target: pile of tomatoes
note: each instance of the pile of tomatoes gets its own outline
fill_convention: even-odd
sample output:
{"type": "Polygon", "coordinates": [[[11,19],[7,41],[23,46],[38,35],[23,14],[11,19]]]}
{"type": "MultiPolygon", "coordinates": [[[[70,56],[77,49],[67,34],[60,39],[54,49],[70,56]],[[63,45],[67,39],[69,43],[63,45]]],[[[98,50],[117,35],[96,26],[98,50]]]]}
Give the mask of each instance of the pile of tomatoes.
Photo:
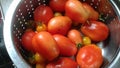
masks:
{"type": "Polygon", "coordinates": [[[48,5],[41,5],[36,8],[34,12],[34,16],[35,30],[30,29],[26,29],[26,30],[22,36],[22,47],[28,51],[34,54],[32,57],[32,59],[30,62],[37,68],[79,68],[77,67],[84,68],[100,68],[103,62],[103,58],[101,49],[94,43],[98,42],[103,41],[108,37],[109,31],[108,27],[103,23],[104,22],[99,21],[99,13],[92,8],[91,6],[86,3],[83,3],[78,0],[50,0],[48,5]]]}

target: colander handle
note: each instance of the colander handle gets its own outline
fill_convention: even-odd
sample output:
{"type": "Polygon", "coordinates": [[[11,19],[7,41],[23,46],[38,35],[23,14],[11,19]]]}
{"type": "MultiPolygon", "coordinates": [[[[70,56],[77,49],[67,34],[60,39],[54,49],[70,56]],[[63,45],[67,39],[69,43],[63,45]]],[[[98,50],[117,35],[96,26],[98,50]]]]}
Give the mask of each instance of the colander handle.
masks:
{"type": "Polygon", "coordinates": [[[112,5],[119,18],[120,20],[120,0],[110,0],[110,2],[112,5]]]}

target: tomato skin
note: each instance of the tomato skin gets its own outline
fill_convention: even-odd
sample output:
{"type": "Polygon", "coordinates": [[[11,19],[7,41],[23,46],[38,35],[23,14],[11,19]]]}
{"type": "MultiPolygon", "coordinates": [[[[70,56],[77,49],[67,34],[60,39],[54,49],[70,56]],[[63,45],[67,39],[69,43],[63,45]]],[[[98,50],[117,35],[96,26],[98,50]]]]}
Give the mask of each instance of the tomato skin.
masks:
{"type": "Polygon", "coordinates": [[[50,61],[54,59],[59,56],[59,49],[56,42],[53,37],[49,32],[45,31],[42,31],[38,33],[33,37],[32,42],[34,50],[39,53],[44,57],[46,58],[44,59],[48,59],[46,60],[50,61]]]}
{"type": "Polygon", "coordinates": [[[35,32],[31,30],[27,29],[29,30],[26,30],[24,34],[23,34],[21,39],[22,45],[25,49],[31,52],[33,52],[34,51],[32,45],[32,39],[35,34],[35,32]]]}
{"type": "Polygon", "coordinates": [[[81,33],[77,30],[75,29],[71,29],[68,33],[68,35],[67,35],[69,39],[70,39],[76,44],[81,44],[82,42],[82,37],[81,33]]]}
{"type": "Polygon", "coordinates": [[[66,15],[72,19],[74,21],[76,21],[74,22],[78,24],[79,23],[85,23],[89,16],[89,15],[85,9],[82,4],[79,0],[68,0],[66,3],[65,7],[65,11],[66,15]]]}
{"type": "Polygon", "coordinates": [[[57,61],[49,63],[50,64],[47,64],[46,68],[73,68],[77,68],[77,63],[73,60],[71,58],[61,57],[63,58],[59,58],[57,61]],[[58,66],[59,66],[60,67],[58,67],[58,66]]]}
{"type": "Polygon", "coordinates": [[[35,67],[36,68],[45,68],[45,64],[43,64],[37,63],[35,67]]]}
{"type": "Polygon", "coordinates": [[[64,12],[65,8],[65,3],[66,5],[67,0],[50,0],[49,4],[51,8],[55,11],[60,12],[64,12]]]}
{"type": "Polygon", "coordinates": [[[59,34],[66,35],[71,26],[72,22],[70,18],[66,16],[58,16],[53,18],[49,21],[48,26],[48,32],[50,32],[52,34],[59,34]]]}
{"type": "Polygon", "coordinates": [[[88,21],[90,22],[85,24],[80,28],[82,33],[87,36],[91,38],[91,40],[97,42],[105,40],[108,36],[109,34],[109,30],[107,26],[103,23],[98,21],[88,21]]]}
{"type": "Polygon", "coordinates": [[[77,55],[76,58],[78,65],[79,63],[80,68],[100,68],[100,67],[102,64],[103,60],[102,53],[101,49],[94,44],[91,44],[87,45],[83,47],[79,50],[77,55]]]}
{"type": "Polygon", "coordinates": [[[50,19],[54,16],[52,9],[48,6],[41,5],[37,7],[34,12],[34,20],[39,22],[43,22],[43,23],[47,24],[50,19]]]}
{"type": "Polygon", "coordinates": [[[90,5],[86,3],[82,3],[83,5],[83,6],[89,15],[88,21],[89,20],[98,20],[99,16],[99,13],[93,9],[90,5]]]}
{"type": "Polygon", "coordinates": [[[53,35],[53,36],[57,43],[59,47],[60,51],[60,55],[65,56],[71,56],[75,55],[77,51],[77,47],[76,47],[75,43],[74,43],[68,38],[64,36],[59,34],[57,34],[53,35]]]}
{"type": "Polygon", "coordinates": [[[45,59],[43,58],[44,57],[39,54],[39,53],[35,53],[33,56],[36,63],[41,63],[41,64],[45,62],[45,59]]]}
{"type": "Polygon", "coordinates": [[[57,16],[62,16],[62,13],[58,12],[55,12],[54,14],[55,18],[57,16]]]}
{"type": "Polygon", "coordinates": [[[91,44],[91,39],[89,37],[85,36],[83,38],[83,45],[91,44]]]}
{"type": "Polygon", "coordinates": [[[36,31],[38,32],[43,31],[47,31],[47,26],[43,23],[38,23],[38,25],[36,27],[36,31]]]}

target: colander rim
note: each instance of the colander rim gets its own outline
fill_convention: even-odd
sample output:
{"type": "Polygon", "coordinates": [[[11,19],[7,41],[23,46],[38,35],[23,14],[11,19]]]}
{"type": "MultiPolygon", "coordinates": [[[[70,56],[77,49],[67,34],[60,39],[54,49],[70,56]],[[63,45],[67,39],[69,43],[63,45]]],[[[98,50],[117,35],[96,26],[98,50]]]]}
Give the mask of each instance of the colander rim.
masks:
{"type": "Polygon", "coordinates": [[[9,7],[7,12],[5,16],[4,23],[3,31],[5,46],[6,48],[8,53],[14,64],[17,68],[32,68],[30,66],[23,58],[20,54],[17,48],[15,47],[11,37],[9,36],[12,36],[11,29],[11,24],[12,20],[15,10],[19,4],[22,0],[13,0],[10,6],[9,7]]]}

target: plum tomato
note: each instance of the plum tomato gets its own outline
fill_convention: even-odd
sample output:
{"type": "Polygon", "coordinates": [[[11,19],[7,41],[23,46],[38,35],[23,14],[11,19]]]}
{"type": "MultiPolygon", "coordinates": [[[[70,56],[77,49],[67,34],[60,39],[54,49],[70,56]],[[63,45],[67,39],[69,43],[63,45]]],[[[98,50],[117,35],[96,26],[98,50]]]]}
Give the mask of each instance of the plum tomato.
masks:
{"type": "Polygon", "coordinates": [[[70,18],[66,16],[56,16],[58,17],[53,17],[48,23],[48,32],[50,32],[52,34],[59,34],[66,35],[68,31],[71,27],[72,22],[70,18]]]}
{"type": "Polygon", "coordinates": [[[49,5],[54,11],[60,12],[64,12],[65,10],[65,5],[67,1],[68,0],[50,0],[49,5]]]}
{"type": "Polygon", "coordinates": [[[100,68],[101,64],[102,66],[103,59],[102,52],[100,48],[94,44],[90,44],[85,46],[80,49],[79,50],[76,57],[76,60],[80,67],[81,68],[100,68]]]}
{"type": "Polygon", "coordinates": [[[59,56],[59,48],[56,42],[53,37],[49,32],[45,31],[42,31],[38,33],[33,37],[32,42],[34,50],[43,56],[46,60],[50,61],[54,59],[59,56]]]}
{"type": "Polygon", "coordinates": [[[23,34],[21,40],[22,45],[24,48],[25,49],[28,51],[33,52],[34,51],[32,45],[32,39],[35,34],[35,32],[31,30],[27,29],[23,34]]]}
{"type": "Polygon", "coordinates": [[[81,23],[85,23],[89,16],[89,15],[85,9],[82,4],[79,0],[69,0],[66,2],[65,9],[65,14],[73,20],[76,24],[81,23]]]}
{"type": "Polygon", "coordinates": [[[46,67],[47,68],[77,68],[78,64],[77,66],[77,61],[76,63],[73,59],[65,57],[62,57],[57,60],[47,64],[46,67]]]}
{"type": "Polygon", "coordinates": [[[71,29],[68,33],[67,37],[71,40],[73,41],[71,42],[73,42],[78,45],[78,44],[82,44],[82,36],[80,32],[81,31],[79,31],[75,29],[71,29]]]}
{"type": "Polygon", "coordinates": [[[54,36],[53,34],[54,39],[55,39],[60,50],[60,55],[65,56],[74,56],[75,55],[77,51],[77,47],[76,47],[75,43],[73,43],[70,39],[65,36],[59,34],[55,34],[54,36]]]}
{"type": "Polygon", "coordinates": [[[34,12],[34,20],[38,22],[42,22],[46,24],[47,26],[48,21],[53,17],[54,17],[53,11],[52,10],[49,6],[41,5],[37,7],[34,12]]]}
{"type": "Polygon", "coordinates": [[[106,24],[102,23],[104,22],[96,21],[88,21],[90,22],[83,24],[85,25],[80,26],[82,27],[80,28],[82,33],[90,38],[92,39],[90,40],[97,42],[102,41],[106,39],[107,39],[107,38],[109,34],[109,29],[106,24]]]}
{"type": "Polygon", "coordinates": [[[89,15],[88,21],[89,20],[98,20],[99,16],[99,13],[98,12],[93,9],[95,8],[92,8],[89,4],[85,3],[81,3],[83,4],[83,6],[89,15]]]}

